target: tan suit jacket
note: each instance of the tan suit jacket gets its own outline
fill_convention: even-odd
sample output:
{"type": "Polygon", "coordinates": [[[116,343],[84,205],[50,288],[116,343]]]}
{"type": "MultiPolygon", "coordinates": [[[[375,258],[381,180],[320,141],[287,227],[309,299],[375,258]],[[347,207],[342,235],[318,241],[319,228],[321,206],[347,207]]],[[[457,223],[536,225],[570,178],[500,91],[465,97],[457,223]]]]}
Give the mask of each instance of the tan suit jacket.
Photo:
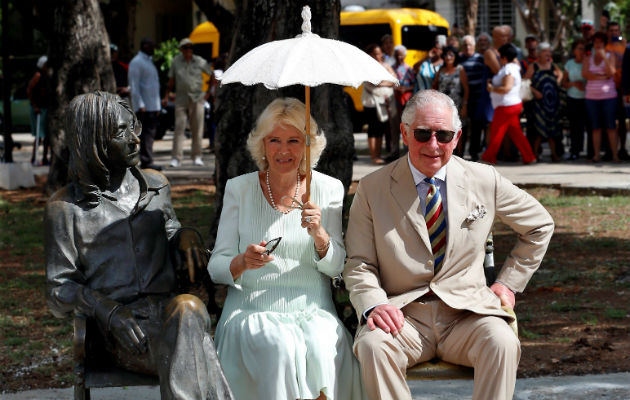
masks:
{"type": "Polygon", "coordinates": [[[434,277],[432,252],[423,212],[406,156],[360,180],[351,208],[346,240],[347,260],[344,270],[344,279],[360,321],[365,310],[378,304],[388,303],[401,308],[431,290],[452,308],[469,310],[478,314],[511,317],[501,309],[499,298],[487,287],[483,269],[485,242],[496,216],[518,234],[516,243],[498,275],[497,279],[516,292],[521,292],[541,262],[552,234],[554,225],[551,216],[538,201],[500,175],[493,167],[464,160],[453,156],[447,164],[446,179],[448,216],[446,253],[442,269],[434,277]],[[467,218],[480,205],[487,211],[485,217],[472,220],[467,218]]]}

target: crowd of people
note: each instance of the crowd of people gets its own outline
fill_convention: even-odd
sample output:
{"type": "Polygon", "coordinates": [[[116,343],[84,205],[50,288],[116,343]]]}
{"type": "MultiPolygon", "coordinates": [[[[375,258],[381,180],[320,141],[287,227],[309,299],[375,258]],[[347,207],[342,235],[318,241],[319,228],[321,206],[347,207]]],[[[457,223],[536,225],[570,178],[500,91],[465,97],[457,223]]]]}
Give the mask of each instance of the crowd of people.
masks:
{"type": "Polygon", "coordinates": [[[602,161],[630,161],[626,148],[627,120],[630,114],[630,54],[618,22],[606,19],[597,33],[591,20],[582,20],[580,37],[572,41],[570,58],[562,64],[554,61],[550,44],[532,35],[525,36],[524,50],[513,44],[513,29],[507,25],[493,27],[491,35],[484,33],[477,36],[438,35],[426,58],[412,66],[405,63],[406,48],[401,45],[393,46],[391,35],[385,35],[379,44],[368,45],[367,52],[398,78],[400,85],[393,88],[369,87],[368,93],[380,93],[380,109],[371,109],[370,96],[364,93],[363,101],[366,108],[371,160],[376,165],[398,158],[400,113],[406,102],[416,92],[432,88],[448,95],[456,105],[463,123],[463,133],[454,154],[493,164],[498,160],[515,161],[520,160],[527,164],[544,160],[542,144],[547,142],[551,162],[571,161],[585,158],[594,163],[602,161]],[[389,155],[381,158],[379,144],[384,136],[389,155]]]}

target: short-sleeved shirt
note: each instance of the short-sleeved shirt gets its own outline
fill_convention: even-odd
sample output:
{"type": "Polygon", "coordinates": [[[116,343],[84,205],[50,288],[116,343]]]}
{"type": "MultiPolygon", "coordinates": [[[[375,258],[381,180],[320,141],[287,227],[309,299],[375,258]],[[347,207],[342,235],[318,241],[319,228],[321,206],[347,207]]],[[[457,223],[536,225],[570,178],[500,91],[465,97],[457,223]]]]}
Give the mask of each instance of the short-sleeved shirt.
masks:
{"type": "MultiPolygon", "coordinates": [[[[582,63],[578,63],[572,58],[565,64],[564,68],[568,75],[568,82],[578,82],[580,81],[586,83],[586,81],[582,75],[582,63]]],[[[576,99],[585,99],[585,92],[573,86],[571,86],[567,91],[568,97],[576,99]]]]}
{"type": "Polygon", "coordinates": [[[510,74],[514,79],[514,83],[509,93],[501,94],[494,92],[490,93],[493,108],[496,108],[500,106],[511,106],[522,102],[520,96],[521,77],[520,70],[520,65],[513,63],[508,63],[500,69],[498,73],[492,78],[492,86],[502,86],[504,77],[510,74]]]}
{"type": "Polygon", "coordinates": [[[476,100],[482,93],[486,84],[484,74],[484,57],[479,53],[474,53],[471,57],[463,56],[460,65],[465,69],[468,80],[469,90],[469,100],[476,100]]]}
{"type": "Polygon", "coordinates": [[[211,67],[205,59],[194,54],[189,62],[184,59],[183,55],[179,54],[173,60],[168,75],[169,78],[174,78],[176,87],[176,105],[185,105],[191,102],[197,102],[203,99],[204,94],[202,91],[203,83],[202,72],[212,76],[211,67]]]}

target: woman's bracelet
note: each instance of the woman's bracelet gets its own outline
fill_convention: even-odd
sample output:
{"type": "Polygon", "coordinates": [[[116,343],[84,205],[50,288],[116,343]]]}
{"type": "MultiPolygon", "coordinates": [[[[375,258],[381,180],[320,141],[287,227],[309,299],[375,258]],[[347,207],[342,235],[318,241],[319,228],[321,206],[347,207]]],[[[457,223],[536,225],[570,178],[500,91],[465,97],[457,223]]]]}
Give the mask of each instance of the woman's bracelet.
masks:
{"type": "Polygon", "coordinates": [[[315,248],[318,253],[320,253],[328,250],[328,249],[330,245],[330,237],[325,244],[320,248],[318,248],[315,244],[315,248]]]}

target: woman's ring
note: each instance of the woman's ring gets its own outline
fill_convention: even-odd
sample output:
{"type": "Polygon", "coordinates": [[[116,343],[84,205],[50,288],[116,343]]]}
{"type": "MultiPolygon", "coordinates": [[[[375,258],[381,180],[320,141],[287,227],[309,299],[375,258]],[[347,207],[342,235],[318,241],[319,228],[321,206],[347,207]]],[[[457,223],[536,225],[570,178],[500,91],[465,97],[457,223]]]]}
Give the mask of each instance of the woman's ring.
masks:
{"type": "Polygon", "coordinates": [[[312,217],[309,216],[305,217],[305,221],[306,223],[310,223],[311,222],[311,218],[312,217]]]}

